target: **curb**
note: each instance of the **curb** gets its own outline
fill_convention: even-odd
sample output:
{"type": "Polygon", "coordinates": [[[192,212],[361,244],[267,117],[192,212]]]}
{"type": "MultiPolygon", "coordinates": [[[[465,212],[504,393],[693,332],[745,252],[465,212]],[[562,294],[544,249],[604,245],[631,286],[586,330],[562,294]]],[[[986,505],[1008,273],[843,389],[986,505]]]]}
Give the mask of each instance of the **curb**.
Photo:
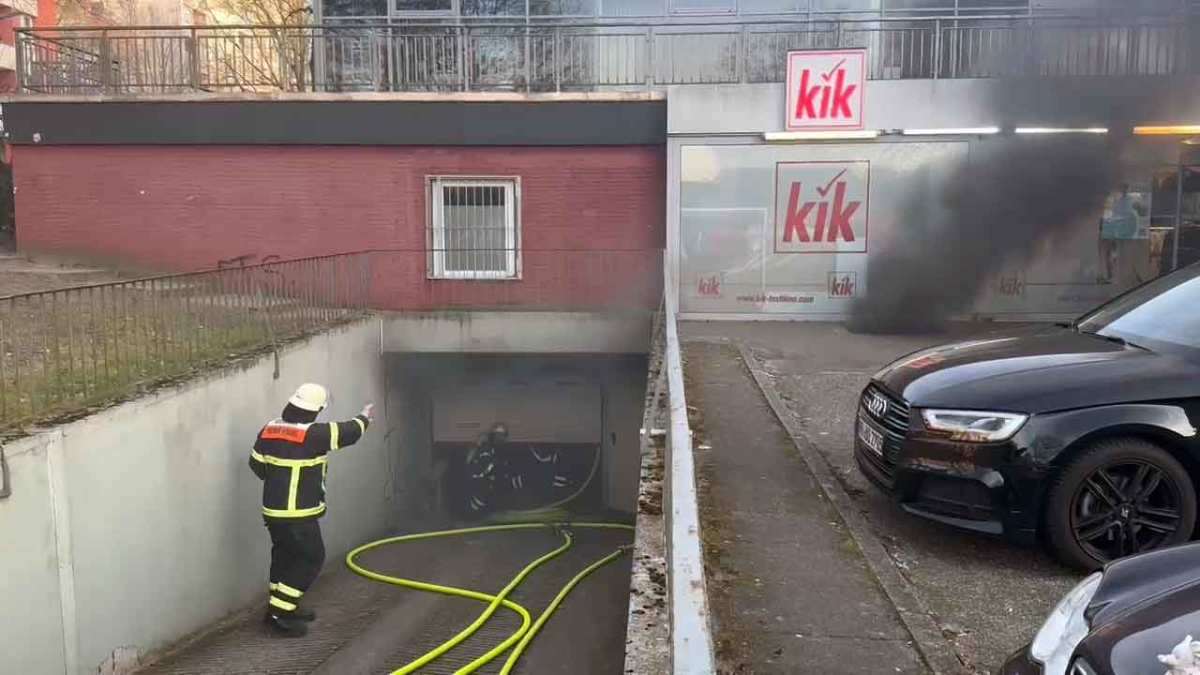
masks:
{"type": "Polygon", "coordinates": [[[775,416],[780,422],[826,497],[833,506],[866,560],[872,574],[897,612],[903,625],[912,637],[920,655],[935,675],[960,675],[968,672],[911,583],[898,571],[889,555],[863,515],[857,510],[828,463],[805,433],[795,426],[774,389],[765,379],[766,373],[759,368],[755,358],[743,343],[735,341],[743,363],[752,376],[775,416]]]}

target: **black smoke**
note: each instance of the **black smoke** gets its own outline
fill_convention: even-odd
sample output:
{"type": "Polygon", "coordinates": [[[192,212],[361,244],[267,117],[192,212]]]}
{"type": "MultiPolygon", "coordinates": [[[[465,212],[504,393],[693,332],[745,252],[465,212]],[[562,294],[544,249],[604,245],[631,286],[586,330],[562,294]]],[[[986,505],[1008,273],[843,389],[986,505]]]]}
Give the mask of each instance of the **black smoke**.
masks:
{"type": "Polygon", "coordinates": [[[952,316],[969,309],[985,285],[993,281],[1005,268],[1031,259],[1044,241],[1065,234],[1085,219],[1100,214],[1106,197],[1119,181],[1118,150],[1109,136],[1031,135],[991,139],[974,144],[970,163],[943,185],[920,187],[911,191],[893,227],[898,229],[881,250],[872,253],[868,268],[869,292],[853,304],[847,328],[860,332],[911,332],[940,330],[952,316]]]}
{"type": "Polygon", "coordinates": [[[1123,78],[1038,78],[994,80],[975,102],[1004,133],[971,141],[969,161],[949,181],[925,177],[925,186],[911,189],[893,227],[900,235],[872,244],[868,270],[868,293],[853,305],[846,327],[859,332],[909,332],[939,330],[954,316],[970,309],[985,284],[994,282],[1002,270],[1023,267],[1046,241],[1069,236],[1087,219],[1094,219],[1097,233],[1105,199],[1129,177],[1122,174],[1131,169],[1148,178],[1146,143],[1131,143],[1130,129],[1138,122],[1167,118],[1192,107],[1168,78],[1127,77],[1123,78]],[[1108,128],[1108,134],[1012,134],[1013,129],[1020,127],[1108,128]]]}

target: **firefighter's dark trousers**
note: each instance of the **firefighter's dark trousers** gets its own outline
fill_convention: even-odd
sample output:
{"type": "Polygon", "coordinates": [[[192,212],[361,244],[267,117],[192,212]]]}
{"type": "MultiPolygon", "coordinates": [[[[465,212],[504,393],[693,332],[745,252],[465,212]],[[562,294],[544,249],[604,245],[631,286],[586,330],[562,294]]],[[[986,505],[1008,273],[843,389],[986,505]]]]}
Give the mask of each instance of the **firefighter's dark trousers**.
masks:
{"type": "Polygon", "coordinates": [[[269,612],[282,616],[296,611],[302,597],[320,573],[325,557],[325,551],[318,519],[310,519],[289,523],[267,523],[272,543],[270,574],[269,612]]]}

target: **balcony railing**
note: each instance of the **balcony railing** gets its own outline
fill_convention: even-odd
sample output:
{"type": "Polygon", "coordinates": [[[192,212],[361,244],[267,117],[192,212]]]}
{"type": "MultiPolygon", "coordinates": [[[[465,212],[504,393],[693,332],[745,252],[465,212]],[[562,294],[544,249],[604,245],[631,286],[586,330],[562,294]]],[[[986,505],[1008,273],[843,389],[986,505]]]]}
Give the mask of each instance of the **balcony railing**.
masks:
{"type": "Polygon", "coordinates": [[[642,88],[672,85],[783,81],[787,50],[866,47],[870,79],[982,78],[1008,76],[1150,76],[1200,72],[1200,16],[1186,14],[1177,16],[1111,19],[1054,17],[1021,17],[779,21],[731,21],[716,23],[459,23],[326,24],[317,26],[240,26],[23,29],[19,31],[17,61],[20,90],[27,93],[136,95],[196,92],[461,91],[569,91],[642,88]]]}

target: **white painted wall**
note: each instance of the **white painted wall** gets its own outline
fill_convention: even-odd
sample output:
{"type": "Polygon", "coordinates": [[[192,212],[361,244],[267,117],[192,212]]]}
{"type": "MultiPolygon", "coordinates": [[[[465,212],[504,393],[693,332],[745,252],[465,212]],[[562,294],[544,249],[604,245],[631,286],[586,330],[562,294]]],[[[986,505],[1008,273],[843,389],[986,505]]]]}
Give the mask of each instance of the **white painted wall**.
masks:
{"type": "MultiPolygon", "coordinates": [[[[6,448],[13,479],[13,496],[0,502],[0,627],[0,647],[6,671],[28,673],[93,673],[121,647],[144,652],[157,649],[261,598],[267,585],[268,539],[259,514],[260,483],[246,465],[248,450],[261,424],[278,414],[291,391],[304,380],[325,383],[334,395],[331,416],[349,418],[368,400],[384,403],[384,384],[378,320],[368,320],[291,346],[281,356],[281,379],[273,379],[271,358],[264,358],[240,371],[227,372],[148,396],[12,444],[6,448]]],[[[389,426],[382,404],[379,418],[363,441],[332,459],[329,475],[329,513],[322,522],[331,566],[348,548],[392,528],[392,463],[383,441],[389,426]]]]}
{"type": "Polygon", "coordinates": [[[0,651],[3,655],[5,670],[14,673],[64,673],[65,658],[54,523],[51,501],[48,461],[52,451],[61,455],[61,438],[47,435],[5,448],[11,482],[12,496],[0,502],[0,599],[0,651]]]}

